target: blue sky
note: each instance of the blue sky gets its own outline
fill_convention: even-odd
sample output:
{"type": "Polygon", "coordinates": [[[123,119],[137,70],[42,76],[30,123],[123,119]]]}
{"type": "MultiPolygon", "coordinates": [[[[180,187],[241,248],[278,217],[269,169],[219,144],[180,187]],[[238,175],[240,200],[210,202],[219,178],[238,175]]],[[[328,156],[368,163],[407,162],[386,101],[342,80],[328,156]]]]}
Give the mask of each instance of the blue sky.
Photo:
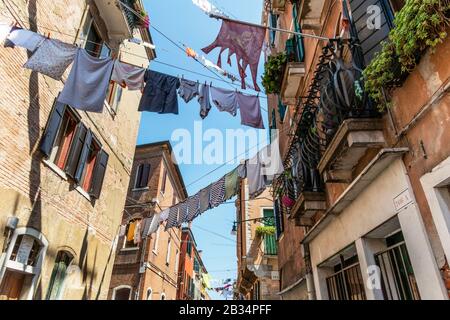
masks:
{"type": "MultiPolygon", "coordinates": [[[[213,42],[219,31],[221,22],[210,18],[194,5],[191,0],[169,0],[165,1],[143,0],[150,17],[150,24],[161,31],[175,42],[185,44],[200,53],[202,48],[213,42]]],[[[203,258],[205,265],[213,279],[236,278],[237,259],[236,254],[236,238],[230,234],[235,215],[235,205],[226,203],[219,207],[206,212],[193,222],[193,230],[199,249],[203,251],[203,258]]],[[[192,133],[195,121],[201,120],[199,116],[199,106],[196,99],[187,104],[179,98],[180,115],[161,115],[153,113],[143,113],[138,139],[138,144],[149,143],[164,140],[170,140],[174,129],[185,129],[192,133]]],[[[151,28],[152,37],[157,49],[157,61],[174,65],[213,77],[216,77],[151,28]]],[[[191,184],[200,177],[219,167],[219,164],[179,164],[189,195],[193,195],[202,188],[222,177],[226,173],[234,169],[235,165],[226,165],[213,172],[200,181],[191,184]]],[[[259,24],[261,19],[262,0],[212,0],[215,4],[231,17],[259,24]]],[[[226,129],[249,129],[240,125],[240,116],[233,117],[227,113],[219,113],[214,107],[208,116],[202,123],[203,129],[217,129],[224,133],[226,129]]],[[[176,69],[159,63],[151,62],[150,69],[176,76],[184,75],[187,79],[211,82],[215,86],[230,89],[229,85],[223,82],[176,69]]],[[[232,66],[225,64],[224,68],[237,75],[236,60],[232,59],[232,66]]],[[[207,56],[211,61],[216,62],[220,50],[216,49],[207,56]]],[[[251,149],[250,156],[267,143],[261,140],[259,147],[251,149]]],[[[261,57],[258,78],[259,84],[263,68],[263,62],[261,57]]],[[[267,99],[261,98],[261,107],[267,111],[267,99]]],[[[265,125],[267,129],[267,112],[262,110],[265,125]]],[[[214,292],[210,292],[212,299],[222,299],[214,292]]],[[[225,55],[222,61],[226,61],[225,55]]]]}

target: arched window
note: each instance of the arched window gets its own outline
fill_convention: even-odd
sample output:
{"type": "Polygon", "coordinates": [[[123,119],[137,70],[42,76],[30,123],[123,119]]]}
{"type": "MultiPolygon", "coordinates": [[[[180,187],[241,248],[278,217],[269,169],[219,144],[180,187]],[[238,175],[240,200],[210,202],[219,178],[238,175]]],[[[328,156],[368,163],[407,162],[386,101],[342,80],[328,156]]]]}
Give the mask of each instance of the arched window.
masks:
{"type": "Polygon", "coordinates": [[[132,289],[131,286],[124,285],[114,288],[113,291],[112,300],[131,300],[132,289]]]}
{"type": "Polygon", "coordinates": [[[148,300],[152,300],[152,288],[148,288],[147,290],[147,294],[146,299],[148,300]]]}
{"type": "Polygon", "coordinates": [[[65,287],[64,285],[67,274],[67,270],[73,260],[73,255],[66,251],[59,251],[57,255],[51,276],[46,298],[48,300],[60,300],[63,296],[65,287]]]}
{"type": "Polygon", "coordinates": [[[165,293],[161,293],[161,300],[166,300],[166,296],[165,293]]]}
{"type": "Polygon", "coordinates": [[[32,300],[42,268],[43,261],[48,246],[48,242],[42,233],[32,228],[22,227],[15,230],[11,237],[7,250],[0,257],[0,300],[14,300],[21,299],[32,300]]]}

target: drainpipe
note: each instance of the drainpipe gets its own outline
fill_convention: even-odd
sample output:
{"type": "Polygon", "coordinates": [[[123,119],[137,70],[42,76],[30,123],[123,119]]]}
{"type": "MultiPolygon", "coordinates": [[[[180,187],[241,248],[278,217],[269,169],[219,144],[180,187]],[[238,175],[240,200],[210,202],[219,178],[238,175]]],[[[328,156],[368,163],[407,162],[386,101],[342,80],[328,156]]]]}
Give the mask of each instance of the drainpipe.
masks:
{"type": "Polygon", "coordinates": [[[308,244],[304,244],[302,245],[303,249],[304,257],[306,272],[305,278],[306,278],[308,300],[316,300],[315,289],[313,278],[311,262],[310,257],[309,246],[308,244]]]}

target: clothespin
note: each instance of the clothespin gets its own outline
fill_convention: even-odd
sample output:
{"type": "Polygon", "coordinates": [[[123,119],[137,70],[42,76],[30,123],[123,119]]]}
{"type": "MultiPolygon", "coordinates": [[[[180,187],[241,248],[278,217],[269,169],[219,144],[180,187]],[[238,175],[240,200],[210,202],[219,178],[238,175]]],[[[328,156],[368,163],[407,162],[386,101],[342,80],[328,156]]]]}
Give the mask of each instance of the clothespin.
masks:
{"type": "Polygon", "coordinates": [[[211,80],[210,85],[210,87],[213,87],[212,82],[211,80]]]}
{"type": "Polygon", "coordinates": [[[50,39],[50,31],[47,35],[47,39],[50,39]]]}

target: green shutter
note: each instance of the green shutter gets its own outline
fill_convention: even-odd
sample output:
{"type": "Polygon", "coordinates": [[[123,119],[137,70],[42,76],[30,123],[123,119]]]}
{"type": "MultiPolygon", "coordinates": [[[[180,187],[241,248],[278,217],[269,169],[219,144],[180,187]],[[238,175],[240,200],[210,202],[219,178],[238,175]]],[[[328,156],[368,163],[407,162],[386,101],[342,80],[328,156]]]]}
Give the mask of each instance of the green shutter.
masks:
{"type": "Polygon", "coordinates": [[[280,117],[280,121],[283,122],[286,111],[286,107],[282,102],[280,97],[278,97],[278,109],[280,117]]]}
{"type": "MultiPolygon", "coordinates": [[[[264,238],[265,254],[268,255],[277,255],[277,247],[276,236],[274,235],[265,235],[264,238]]],[[[275,223],[274,218],[275,218],[273,209],[264,209],[263,212],[264,218],[266,218],[265,222],[265,226],[275,226],[275,223]]]]}
{"type": "MultiPolygon", "coordinates": [[[[295,40],[296,62],[303,62],[304,60],[304,50],[303,37],[299,36],[300,35],[295,35],[294,38],[295,40]]],[[[293,8],[293,14],[294,28],[295,32],[297,32],[301,33],[302,31],[299,20],[298,13],[298,7],[294,3],[293,8]]]]}

